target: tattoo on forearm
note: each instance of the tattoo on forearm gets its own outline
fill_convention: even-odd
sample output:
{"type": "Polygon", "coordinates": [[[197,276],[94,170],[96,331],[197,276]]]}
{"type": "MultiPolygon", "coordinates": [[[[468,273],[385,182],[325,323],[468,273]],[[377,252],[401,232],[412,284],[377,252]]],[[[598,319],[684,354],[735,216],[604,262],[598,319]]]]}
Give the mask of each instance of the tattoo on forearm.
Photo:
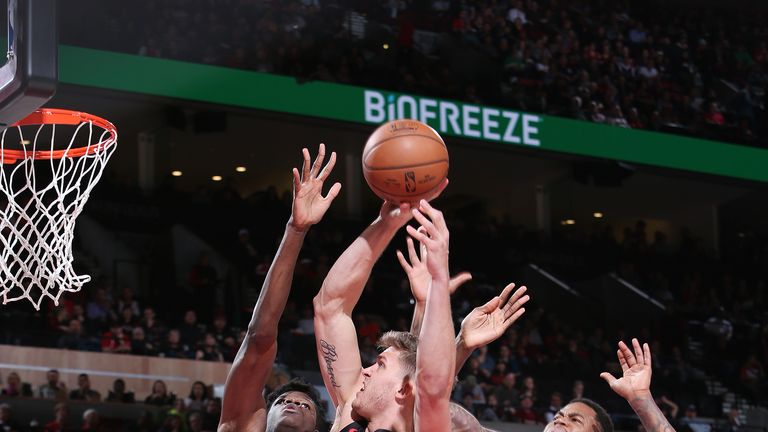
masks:
{"type": "Polygon", "coordinates": [[[329,343],[324,340],[320,340],[320,346],[323,358],[325,362],[326,366],[327,373],[332,386],[337,388],[340,387],[337,383],[335,378],[334,371],[332,366],[333,362],[337,361],[338,357],[335,346],[329,343]]]}
{"type": "Polygon", "coordinates": [[[675,432],[675,429],[671,425],[652,398],[636,398],[630,401],[631,406],[640,419],[647,432],[675,432]]]}

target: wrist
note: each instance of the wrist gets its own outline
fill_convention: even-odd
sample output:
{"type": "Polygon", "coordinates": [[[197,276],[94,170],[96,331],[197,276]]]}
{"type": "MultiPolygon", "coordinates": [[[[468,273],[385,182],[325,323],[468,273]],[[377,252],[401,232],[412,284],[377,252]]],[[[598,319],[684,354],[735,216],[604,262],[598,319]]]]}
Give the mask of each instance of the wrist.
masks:
{"type": "Polygon", "coordinates": [[[287,231],[297,234],[305,234],[309,229],[312,226],[308,224],[307,225],[299,224],[291,217],[288,222],[286,226],[287,231]]]}
{"type": "Polygon", "coordinates": [[[632,391],[625,399],[631,404],[637,401],[645,401],[650,400],[654,401],[654,399],[650,391],[651,390],[641,390],[639,391],[632,391]]]}

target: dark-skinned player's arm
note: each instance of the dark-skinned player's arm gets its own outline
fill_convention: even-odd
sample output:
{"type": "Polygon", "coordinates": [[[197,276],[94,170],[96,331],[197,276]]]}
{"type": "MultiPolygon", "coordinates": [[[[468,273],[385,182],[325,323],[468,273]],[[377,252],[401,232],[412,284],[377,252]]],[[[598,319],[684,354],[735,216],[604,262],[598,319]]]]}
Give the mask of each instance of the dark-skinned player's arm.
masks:
{"type": "Polygon", "coordinates": [[[325,155],[325,146],[321,144],[315,163],[311,163],[309,151],[303,148],[303,165],[301,175],[297,169],[293,168],[293,195],[292,214],[286,226],[282,241],[268,272],[248,326],[247,332],[226,380],[219,431],[231,431],[263,429],[266,421],[265,402],[262,393],[277,352],[277,326],[286,304],[290,290],[296,261],[308,229],[320,221],[341,189],[341,183],[336,183],[331,187],[326,196],[322,195],[323,184],[330,174],[335,164],[336,154],[332,153],[326,167],[322,166],[325,155]]]}
{"type": "Polygon", "coordinates": [[[423,322],[419,336],[419,345],[416,358],[414,423],[415,431],[449,431],[451,426],[450,399],[454,375],[456,351],[454,345],[454,332],[451,312],[449,284],[450,280],[448,260],[449,244],[449,232],[442,213],[433,207],[423,199],[418,208],[412,210],[415,220],[422,226],[418,229],[411,226],[407,227],[408,234],[427,248],[426,264],[431,276],[431,281],[426,299],[423,322]]]}
{"type": "Polygon", "coordinates": [[[650,346],[646,343],[641,346],[637,339],[631,339],[634,352],[621,340],[618,345],[617,356],[622,369],[623,375],[618,379],[608,372],[603,372],[600,376],[610,385],[611,389],[626,400],[640,419],[647,432],[676,432],[656,403],[650,391],[652,369],[650,346]]]}

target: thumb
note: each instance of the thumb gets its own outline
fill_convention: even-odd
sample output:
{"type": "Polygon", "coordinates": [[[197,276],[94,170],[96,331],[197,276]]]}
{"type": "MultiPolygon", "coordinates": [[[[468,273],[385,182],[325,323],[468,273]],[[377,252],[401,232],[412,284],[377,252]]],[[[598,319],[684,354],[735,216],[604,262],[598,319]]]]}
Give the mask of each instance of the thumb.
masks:
{"type": "Polygon", "coordinates": [[[500,303],[500,297],[496,296],[497,297],[494,297],[489,301],[485,304],[479,307],[479,310],[485,313],[491,313],[496,309],[497,309],[500,303]]]}
{"type": "Polygon", "coordinates": [[[456,291],[460,286],[472,279],[472,275],[467,272],[461,272],[450,279],[449,284],[449,289],[452,293],[456,291]]]}
{"type": "Polygon", "coordinates": [[[613,374],[606,372],[604,372],[600,374],[600,378],[604,380],[610,385],[611,385],[618,380],[612,375],[613,374]]]}

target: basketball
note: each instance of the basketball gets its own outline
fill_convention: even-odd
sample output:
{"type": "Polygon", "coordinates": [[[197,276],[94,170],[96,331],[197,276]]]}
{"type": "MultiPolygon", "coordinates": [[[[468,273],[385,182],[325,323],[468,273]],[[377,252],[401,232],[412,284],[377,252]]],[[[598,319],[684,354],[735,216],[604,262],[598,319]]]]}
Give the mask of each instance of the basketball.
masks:
{"type": "Polygon", "coordinates": [[[385,200],[395,203],[409,202],[414,203],[428,198],[447,176],[449,164],[449,157],[445,143],[438,133],[428,125],[416,120],[395,120],[378,127],[368,138],[362,156],[363,173],[367,183],[375,194],[385,200]]]}

